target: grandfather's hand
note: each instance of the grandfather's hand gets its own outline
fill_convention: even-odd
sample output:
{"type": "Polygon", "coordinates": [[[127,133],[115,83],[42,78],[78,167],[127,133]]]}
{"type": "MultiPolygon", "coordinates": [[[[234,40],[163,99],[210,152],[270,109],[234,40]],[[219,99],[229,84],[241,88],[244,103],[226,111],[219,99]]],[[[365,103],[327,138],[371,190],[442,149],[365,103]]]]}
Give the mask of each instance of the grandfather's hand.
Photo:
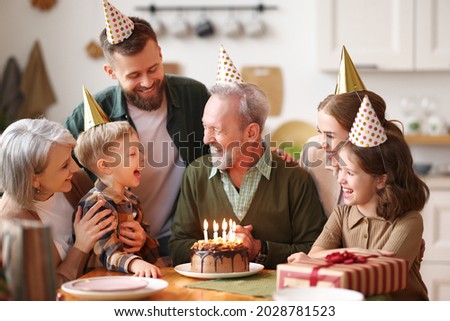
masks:
{"type": "Polygon", "coordinates": [[[107,209],[97,212],[105,203],[103,200],[100,200],[86,212],[86,213],[82,218],[82,209],[79,205],[78,207],[74,222],[75,242],[73,246],[88,254],[92,249],[97,241],[105,234],[115,229],[116,225],[115,219],[113,215],[110,215],[112,210],[107,209]]]}
{"type": "Polygon", "coordinates": [[[253,229],[253,225],[242,226],[237,224],[236,229],[236,238],[242,241],[243,245],[246,246],[249,250],[249,260],[252,261],[254,260],[261,249],[261,241],[259,240],[254,239],[251,233],[253,229]]]}
{"type": "Polygon", "coordinates": [[[146,241],[146,232],[138,221],[133,220],[133,221],[120,222],[119,227],[119,240],[124,243],[125,247],[124,246],[124,251],[128,253],[133,253],[137,252],[142,248],[146,241]]]}

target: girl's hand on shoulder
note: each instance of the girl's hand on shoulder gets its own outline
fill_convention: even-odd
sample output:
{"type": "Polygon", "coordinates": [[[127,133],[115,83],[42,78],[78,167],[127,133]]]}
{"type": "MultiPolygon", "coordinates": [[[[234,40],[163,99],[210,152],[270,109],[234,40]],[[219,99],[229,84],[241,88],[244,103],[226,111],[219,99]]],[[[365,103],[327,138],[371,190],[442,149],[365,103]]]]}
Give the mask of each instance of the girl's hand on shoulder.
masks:
{"type": "Polygon", "coordinates": [[[76,238],[74,246],[86,253],[89,253],[92,249],[97,241],[105,234],[115,229],[116,225],[115,218],[111,213],[111,209],[98,210],[106,203],[102,200],[100,200],[86,212],[86,213],[82,218],[82,210],[80,206],[78,207],[74,222],[74,229],[76,238]]]}
{"type": "Polygon", "coordinates": [[[295,165],[299,164],[299,161],[291,154],[287,152],[282,149],[276,147],[272,147],[271,150],[272,152],[276,152],[286,163],[291,164],[295,164],[295,165]]]}

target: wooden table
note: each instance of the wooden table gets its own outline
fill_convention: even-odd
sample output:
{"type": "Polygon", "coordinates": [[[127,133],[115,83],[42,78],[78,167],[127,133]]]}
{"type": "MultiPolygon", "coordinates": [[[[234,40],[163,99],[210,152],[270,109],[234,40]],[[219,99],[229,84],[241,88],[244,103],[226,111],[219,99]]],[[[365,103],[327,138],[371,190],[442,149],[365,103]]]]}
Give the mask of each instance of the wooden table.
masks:
{"type": "MultiPolygon", "coordinates": [[[[149,295],[148,300],[157,301],[193,301],[197,300],[208,301],[257,301],[268,300],[264,298],[246,295],[242,295],[212,290],[198,289],[184,287],[186,285],[207,280],[186,277],[176,272],[173,267],[162,267],[161,270],[163,275],[162,279],[165,280],[169,283],[165,289],[149,295]]],[[[103,276],[128,275],[120,272],[111,272],[102,267],[99,267],[94,270],[82,276],[81,278],[97,277],[103,276]]],[[[57,291],[62,300],[80,300],[76,296],[65,292],[61,289],[57,291]]],[[[267,273],[268,271],[264,270],[258,273],[267,273]]]]}

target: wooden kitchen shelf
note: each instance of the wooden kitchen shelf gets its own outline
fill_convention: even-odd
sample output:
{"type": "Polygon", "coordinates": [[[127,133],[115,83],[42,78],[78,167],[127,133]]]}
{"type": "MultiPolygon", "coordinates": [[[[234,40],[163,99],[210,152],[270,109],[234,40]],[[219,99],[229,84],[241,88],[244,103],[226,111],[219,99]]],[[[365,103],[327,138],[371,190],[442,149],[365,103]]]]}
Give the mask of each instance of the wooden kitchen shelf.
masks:
{"type": "Polygon", "coordinates": [[[428,135],[405,135],[405,137],[408,143],[411,144],[433,145],[450,145],[450,135],[438,135],[434,136],[428,135]]]}

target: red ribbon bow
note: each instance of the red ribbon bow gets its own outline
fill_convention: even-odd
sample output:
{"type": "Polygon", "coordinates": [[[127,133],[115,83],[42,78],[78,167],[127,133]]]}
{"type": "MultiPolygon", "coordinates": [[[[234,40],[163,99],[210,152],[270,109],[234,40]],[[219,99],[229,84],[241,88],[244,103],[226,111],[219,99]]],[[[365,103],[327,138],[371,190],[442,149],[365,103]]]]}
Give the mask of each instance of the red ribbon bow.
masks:
{"type": "MultiPolygon", "coordinates": [[[[325,257],[325,261],[328,263],[336,264],[337,263],[349,264],[356,263],[366,263],[368,258],[369,257],[365,256],[356,255],[353,253],[346,251],[342,252],[334,252],[330,254],[329,254],[325,257]]],[[[375,257],[373,256],[368,256],[371,257],[375,257]]]]}
{"type": "Polygon", "coordinates": [[[319,280],[319,276],[318,273],[320,268],[324,267],[328,267],[340,263],[345,264],[362,263],[366,263],[368,258],[377,257],[376,255],[366,256],[362,256],[346,251],[342,252],[334,252],[327,255],[325,259],[326,264],[314,267],[311,273],[310,280],[310,286],[316,286],[319,280]]]}

